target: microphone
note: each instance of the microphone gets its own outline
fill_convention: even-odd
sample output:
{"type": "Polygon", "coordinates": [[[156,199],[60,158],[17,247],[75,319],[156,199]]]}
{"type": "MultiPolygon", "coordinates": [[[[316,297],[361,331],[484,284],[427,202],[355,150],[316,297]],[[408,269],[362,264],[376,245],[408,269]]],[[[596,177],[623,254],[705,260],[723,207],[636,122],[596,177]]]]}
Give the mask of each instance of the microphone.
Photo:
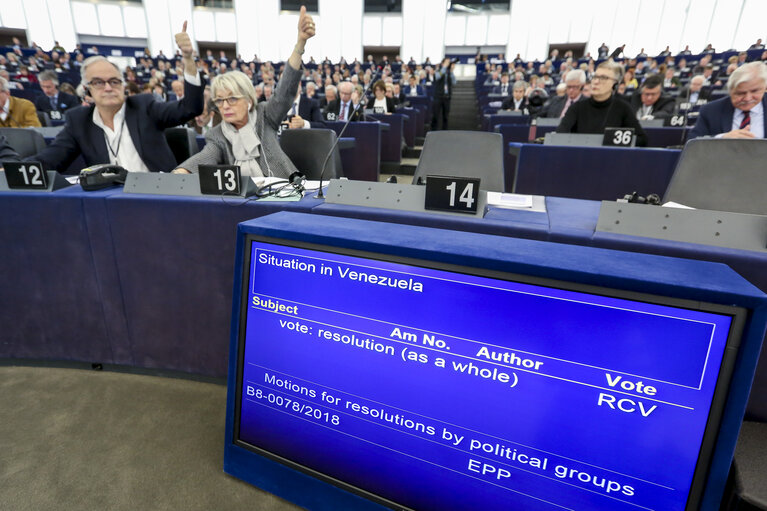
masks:
{"type": "MultiPolygon", "coordinates": [[[[324,196],[322,184],[323,179],[328,162],[352,118],[362,105],[363,100],[379,73],[377,69],[373,74],[370,81],[363,91],[360,100],[348,116],[344,125],[338,135],[336,140],[325,158],[321,169],[318,192],[315,198],[324,199],[324,196]]],[[[338,100],[340,102],[340,96],[338,100]]]]}
{"type": "Polygon", "coordinates": [[[690,84],[688,83],[686,99],[686,103],[688,103],[688,108],[684,112],[682,128],[681,135],[680,146],[684,146],[685,142],[686,133],[687,129],[688,115],[692,107],[690,103],[691,93],[690,84]]]}

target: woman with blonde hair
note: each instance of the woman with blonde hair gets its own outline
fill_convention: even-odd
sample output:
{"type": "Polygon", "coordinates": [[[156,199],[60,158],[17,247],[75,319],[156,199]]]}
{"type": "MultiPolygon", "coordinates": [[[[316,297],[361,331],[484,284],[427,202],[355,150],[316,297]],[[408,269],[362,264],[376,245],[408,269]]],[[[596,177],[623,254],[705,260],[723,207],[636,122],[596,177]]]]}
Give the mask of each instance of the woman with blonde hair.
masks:
{"type": "Polygon", "coordinates": [[[240,167],[242,175],[257,177],[273,176],[287,178],[297,169],[280,147],[277,134],[280,125],[293,104],[302,74],[301,69],[301,58],[307,40],[315,35],[315,26],[311,16],[306,13],[306,9],[302,5],[299,18],[297,42],[272,97],[267,101],[259,103],[251,80],[241,71],[231,71],[216,77],[211,84],[211,98],[222,116],[222,122],[206,133],[206,144],[201,151],[183,162],[174,172],[185,173],[197,172],[199,165],[234,164],[240,167]]]}

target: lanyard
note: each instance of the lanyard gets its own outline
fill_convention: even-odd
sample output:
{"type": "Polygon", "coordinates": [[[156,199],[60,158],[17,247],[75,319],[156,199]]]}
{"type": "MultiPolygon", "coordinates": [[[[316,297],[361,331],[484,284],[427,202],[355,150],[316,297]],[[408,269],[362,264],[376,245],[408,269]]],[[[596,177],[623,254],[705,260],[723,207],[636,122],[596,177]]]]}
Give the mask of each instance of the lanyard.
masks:
{"type": "Polygon", "coordinates": [[[125,125],[125,120],[124,117],[121,124],[120,131],[116,138],[117,138],[117,145],[116,150],[113,148],[105,131],[104,134],[107,144],[110,152],[115,160],[115,164],[119,165],[118,156],[120,148],[122,135],[125,125]]]}

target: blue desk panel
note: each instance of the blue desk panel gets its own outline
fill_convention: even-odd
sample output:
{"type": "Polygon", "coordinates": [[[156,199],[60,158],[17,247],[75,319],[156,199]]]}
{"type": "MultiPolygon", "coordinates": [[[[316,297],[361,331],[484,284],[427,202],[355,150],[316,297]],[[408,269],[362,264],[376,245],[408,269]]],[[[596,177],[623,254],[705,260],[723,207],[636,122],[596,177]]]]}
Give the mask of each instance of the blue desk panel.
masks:
{"type": "Polygon", "coordinates": [[[519,151],[515,176],[506,174],[506,182],[515,177],[514,188],[515,193],[597,200],[614,200],[636,191],[643,196],[653,193],[663,195],[671,178],[680,154],[679,150],[634,148],[549,146],[534,144],[518,144],[512,143],[508,146],[514,151],[519,151]]]}
{"type": "MultiPolygon", "coordinates": [[[[344,137],[353,137],[357,143],[353,149],[340,152],[345,176],[351,179],[367,181],[378,181],[381,157],[382,132],[381,123],[365,122],[350,122],[344,132],[344,137]]],[[[325,124],[329,129],[333,129],[339,136],[345,123],[336,121],[329,122],[325,124]]]]}
{"type": "Polygon", "coordinates": [[[119,275],[135,366],[175,370],[218,377],[225,377],[236,227],[239,222],[282,210],[308,211],[319,202],[310,196],[299,202],[273,202],[215,198],[181,197],[123,194],[112,196],[107,202],[107,217],[113,233],[114,256],[119,275]]]}
{"type": "Polygon", "coordinates": [[[126,347],[125,327],[120,291],[111,257],[111,240],[109,225],[99,211],[103,209],[105,199],[120,189],[109,189],[97,192],[85,192],[77,185],[52,192],[9,192],[0,194],[0,280],[2,287],[0,294],[0,357],[46,359],[107,363],[132,363],[126,347]]]}

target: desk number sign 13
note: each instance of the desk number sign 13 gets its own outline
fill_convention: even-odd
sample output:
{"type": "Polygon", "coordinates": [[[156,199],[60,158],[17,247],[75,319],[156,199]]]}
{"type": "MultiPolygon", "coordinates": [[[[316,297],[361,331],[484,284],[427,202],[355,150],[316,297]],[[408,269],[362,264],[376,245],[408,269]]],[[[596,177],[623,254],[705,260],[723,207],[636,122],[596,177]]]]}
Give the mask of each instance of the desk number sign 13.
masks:
{"type": "Polygon", "coordinates": [[[235,165],[200,165],[198,169],[200,182],[200,190],[202,194],[217,195],[241,195],[242,183],[240,167],[235,165]]]}

